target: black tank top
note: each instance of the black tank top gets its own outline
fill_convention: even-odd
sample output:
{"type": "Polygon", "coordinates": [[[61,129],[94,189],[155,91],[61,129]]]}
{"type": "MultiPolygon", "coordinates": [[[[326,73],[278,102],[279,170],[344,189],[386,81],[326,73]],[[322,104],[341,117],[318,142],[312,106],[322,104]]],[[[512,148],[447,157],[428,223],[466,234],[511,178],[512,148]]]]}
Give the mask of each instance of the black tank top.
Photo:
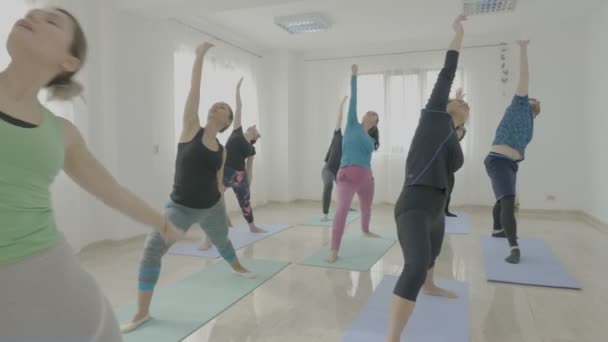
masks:
{"type": "Polygon", "coordinates": [[[176,203],[189,208],[200,209],[205,209],[213,207],[220,200],[220,193],[218,187],[218,183],[217,174],[221,168],[223,160],[223,146],[218,142],[219,148],[218,152],[212,151],[205,147],[202,141],[204,130],[202,127],[191,141],[178,144],[173,190],[170,197],[176,203]]]}

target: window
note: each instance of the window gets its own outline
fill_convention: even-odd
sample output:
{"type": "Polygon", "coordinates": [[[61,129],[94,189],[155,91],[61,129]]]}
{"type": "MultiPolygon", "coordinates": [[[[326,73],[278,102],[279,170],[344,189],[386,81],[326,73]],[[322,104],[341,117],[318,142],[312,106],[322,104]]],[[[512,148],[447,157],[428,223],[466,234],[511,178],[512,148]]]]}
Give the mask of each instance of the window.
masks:
{"type": "MultiPolygon", "coordinates": [[[[379,152],[386,154],[406,154],[408,150],[417,126],[421,110],[429,98],[440,70],[426,70],[413,72],[373,74],[360,75],[358,81],[358,98],[359,120],[369,110],[378,111],[380,119],[380,134],[381,146],[379,152]]],[[[463,73],[459,71],[454,81],[452,89],[452,97],[459,87],[463,87],[463,73]]]]}
{"type": "MultiPolygon", "coordinates": [[[[244,128],[258,123],[258,104],[253,67],[244,62],[238,65],[230,61],[228,57],[219,57],[212,54],[207,56],[204,62],[201,86],[201,93],[199,109],[199,117],[204,127],[205,123],[207,110],[215,103],[219,101],[227,102],[235,111],[236,84],[241,77],[245,78],[241,88],[241,96],[243,104],[243,114],[242,123],[244,128]]],[[[181,134],[183,113],[190,87],[192,68],[195,55],[193,49],[181,48],[174,53],[174,117],[175,141],[177,142],[181,134]]],[[[217,135],[220,142],[224,145],[229,136],[229,131],[224,134],[217,135]]]]}

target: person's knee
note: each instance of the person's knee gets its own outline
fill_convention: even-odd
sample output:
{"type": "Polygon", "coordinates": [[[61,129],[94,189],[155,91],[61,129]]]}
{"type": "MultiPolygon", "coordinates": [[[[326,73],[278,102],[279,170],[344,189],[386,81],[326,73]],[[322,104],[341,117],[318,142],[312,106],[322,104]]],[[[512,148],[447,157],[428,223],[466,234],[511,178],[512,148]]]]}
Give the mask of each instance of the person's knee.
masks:
{"type": "Polygon", "coordinates": [[[514,210],[515,206],[515,196],[504,196],[500,201],[500,206],[503,211],[506,210],[514,210]]]}
{"type": "Polygon", "coordinates": [[[396,295],[407,300],[416,301],[418,295],[426,279],[427,271],[427,263],[422,260],[420,262],[416,262],[405,265],[403,271],[395,288],[394,293],[396,295]]]}

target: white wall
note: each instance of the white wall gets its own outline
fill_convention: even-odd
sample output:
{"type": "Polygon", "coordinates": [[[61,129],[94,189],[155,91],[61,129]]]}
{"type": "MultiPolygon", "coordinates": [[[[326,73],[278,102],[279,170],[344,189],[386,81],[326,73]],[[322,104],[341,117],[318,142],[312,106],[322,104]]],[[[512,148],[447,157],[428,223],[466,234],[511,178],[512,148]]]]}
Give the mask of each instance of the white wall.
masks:
{"type": "Polygon", "coordinates": [[[606,100],[608,86],[608,47],[605,42],[608,35],[608,3],[604,2],[594,14],[589,23],[588,31],[586,33],[586,58],[584,62],[585,78],[583,115],[584,121],[585,162],[581,172],[573,175],[577,182],[585,186],[585,193],[582,199],[587,212],[603,222],[608,222],[608,182],[606,182],[606,171],[608,167],[608,155],[605,148],[606,144],[606,127],[608,127],[608,116],[606,100]]]}
{"type": "MultiPolygon", "coordinates": [[[[87,104],[77,103],[75,122],[83,132],[93,152],[122,183],[156,207],[160,207],[170,193],[173,176],[175,151],[173,123],[173,51],[178,44],[199,42],[206,37],[167,22],[119,11],[104,1],[57,0],[50,2],[71,9],[82,22],[90,43],[90,58],[80,76],[87,86],[87,104]]],[[[587,33],[582,30],[557,31],[559,36],[549,29],[531,33],[532,95],[543,101],[543,112],[537,123],[535,138],[527,153],[528,158],[521,166],[519,190],[523,207],[538,209],[583,209],[607,221],[601,202],[608,194],[601,172],[608,162],[601,148],[602,127],[607,125],[601,110],[602,89],[608,79],[606,68],[602,68],[608,51],[601,43],[607,30],[605,19],[607,11],[605,4],[602,12],[598,12],[589,30],[591,35],[586,43],[579,38],[587,33]],[[580,70],[587,46],[587,75],[580,70]],[[583,177],[579,171],[580,165],[590,165],[583,177]],[[548,195],[556,196],[556,201],[546,201],[548,195]],[[580,99],[586,99],[586,108],[581,108],[580,99]],[[581,127],[580,118],[585,117],[585,126],[581,127]],[[586,80],[587,88],[578,86],[586,80]],[[585,147],[588,154],[579,153],[585,147]]],[[[305,55],[285,50],[264,52],[260,80],[260,128],[264,139],[260,141],[263,158],[256,170],[266,173],[270,182],[254,182],[254,203],[300,199],[319,200],[321,191],[320,171],[334,125],[337,107],[342,96],[346,94],[350,63],[357,62],[365,71],[383,71],[386,66],[440,67],[443,54],[432,53],[323,62],[304,62],[305,55]]],[[[515,87],[513,76],[504,98],[500,82],[498,52],[495,48],[470,50],[463,53],[462,64],[467,71],[472,117],[466,142],[468,153],[465,167],[458,175],[453,204],[491,204],[493,195],[482,163],[497,125],[515,87]]],[[[76,250],[98,240],[124,238],[145,232],[145,228],[102,205],[61,175],[54,187],[54,202],[60,226],[76,250]]],[[[374,156],[376,166],[381,162],[387,167],[375,170],[377,176],[388,180],[378,190],[377,201],[393,203],[403,183],[405,156],[378,156],[374,156]]],[[[233,196],[227,196],[229,209],[238,209],[233,196]]],[[[509,65],[512,73],[517,72],[517,62],[511,58],[509,65]]],[[[425,42],[425,47],[442,46],[447,43],[425,42]]],[[[322,56],[324,51],[313,51],[313,55],[322,56]]],[[[512,48],[511,57],[516,56],[516,50],[512,48]]]]}
{"type": "MultiPolygon", "coordinates": [[[[85,2],[74,0],[43,0],[32,2],[36,5],[51,5],[64,7],[72,12],[80,21],[85,31],[89,44],[88,59],[79,77],[86,86],[86,103],[76,102],[74,121],[82,132],[90,148],[97,157],[121,183],[153,206],[160,209],[170,194],[173,178],[176,147],[173,127],[174,121],[173,53],[176,47],[185,43],[193,46],[209,38],[199,33],[167,21],[154,19],[119,10],[109,2],[98,0],[85,2]],[[160,149],[155,154],[155,145],[160,149]]],[[[122,239],[147,232],[147,228],[108,208],[76,186],[62,173],[53,186],[53,199],[59,226],[76,250],[96,241],[122,239]]],[[[255,194],[253,198],[253,205],[267,201],[265,177],[259,176],[254,183],[255,194]]],[[[231,195],[227,197],[228,210],[238,210],[236,199],[231,195]]],[[[256,172],[264,173],[263,158],[256,167],[256,172]]],[[[215,42],[225,53],[231,53],[230,48],[215,42]]],[[[262,140],[258,148],[261,152],[256,159],[265,154],[262,140]]]]}
{"type": "MultiPolygon", "coordinates": [[[[527,159],[520,166],[518,190],[522,207],[533,209],[582,209],[583,194],[576,174],[584,158],[580,153],[564,153],[564,151],[581,151],[584,132],[580,128],[581,103],[577,100],[583,97],[583,89],[572,84],[582,84],[583,76],[580,68],[583,58],[583,44],[580,39],[584,30],[580,30],[559,31],[559,35],[549,29],[531,33],[530,59],[532,76],[531,87],[531,96],[537,97],[543,102],[543,112],[537,120],[534,140],[527,150],[527,159]],[[546,200],[548,196],[555,196],[555,201],[546,200]],[[568,42],[568,49],[564,48],[564,42],[568,42]]],[[[466,140],[467,152],[465,167],[458,173],[453,204],[491,205],[493,201],[491,189],[483,164],[498,123],[514,92],[518,66],[516,46],[511,46],[509,64],[511,72],[511,81],[506,88],[505,97],[500,79],[499,48],[489,48],[465,50],[461,57],[461,65],[465,70],[472,115],[466,140]]],[[[300,162],[298,167],[302,170],[298,197],[318,200],[320,180],[318,174],[323,163],[322,158],[328,146],[335,120],[335,113],[341,97],[345,94],[350,64],[358,63],[362,72],[382,72],[390,69],[427,68],[438,68],[443,61],[443,53],[421,53],[402,56],[388,56],[313,62],[306,62],[306,101],[304,109],[308,118],[303,129],[308,132],[321,132],[300,145],[300,162]]],[[[390,177],[389,187],[377,189],[376,201],[394,203],[403,183],[405,156],[388,156],[374,155],[374,165],[387,165],[376,173],[377,184],[383,184],[379,177],[390,177]]],[[[315,56],[323,55],[316,50],[315,56]]]]}

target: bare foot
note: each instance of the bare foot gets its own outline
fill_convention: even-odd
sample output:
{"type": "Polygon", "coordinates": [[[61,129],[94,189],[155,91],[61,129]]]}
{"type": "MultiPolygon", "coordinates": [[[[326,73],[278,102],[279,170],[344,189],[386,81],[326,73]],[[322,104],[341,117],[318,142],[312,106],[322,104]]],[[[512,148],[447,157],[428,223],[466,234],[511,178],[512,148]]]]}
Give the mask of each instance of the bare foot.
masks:
{"type": "Polygon", "coordinates": [[[240,264],[236,266],[232,266],[232,270],[234,274],[238,275],[245,278],[252,279],[256,277],[256,275],[252,272],[241,265],[240,264]]]}
{"type": "Polygon", "coordinates": [[[327,215],[323,217],[319,220],[322,222],[327,222],[331,221],[328,217],[327,215]]]}
{"type": "Polygon", "coordinates": [[[371,238],[380,238],[381,236],[377,234],[371,232],[368,232],[364,233],[364,236],[371,238]]]}
{"type": "Polygon", "coordinates": [[[458,298],[457,294],[451,291],[444,289],[441,288],[435,285],[431,285],[433,286],[424,286],[423,289],[424,293],[434,296],[444,297],[452,299],[458,298]]]}
{"type": "Polygon", "coordinates": [[[266,230],[263,229],[255,225],[251,226],[250,227],[250,232],[253,233],[266,233],[266,230]]]}
{"type": "Polygon", "coordinates": [[[330,255],[328,255],[325,259],[326,262],[331,264],[335,263],[338,257],[338,255],[337,251],[331,251],[330,255]]]}
{"type": "Polygon", "coordinates": [[[128,322],[122,325],[121,325],[120,329],[123,334],[125,334],[137,329],[140,326],[146,322],[151,318],[147,312],[143,312],[145,313],[138,313],[128,322]]]}
{"type": "Polygon", "coordinates": [[[198,249],[202,251],[206,251],[210,249],[212,247],[212,243],[208,240],[205,240],[203,243],[198,249]]]}

